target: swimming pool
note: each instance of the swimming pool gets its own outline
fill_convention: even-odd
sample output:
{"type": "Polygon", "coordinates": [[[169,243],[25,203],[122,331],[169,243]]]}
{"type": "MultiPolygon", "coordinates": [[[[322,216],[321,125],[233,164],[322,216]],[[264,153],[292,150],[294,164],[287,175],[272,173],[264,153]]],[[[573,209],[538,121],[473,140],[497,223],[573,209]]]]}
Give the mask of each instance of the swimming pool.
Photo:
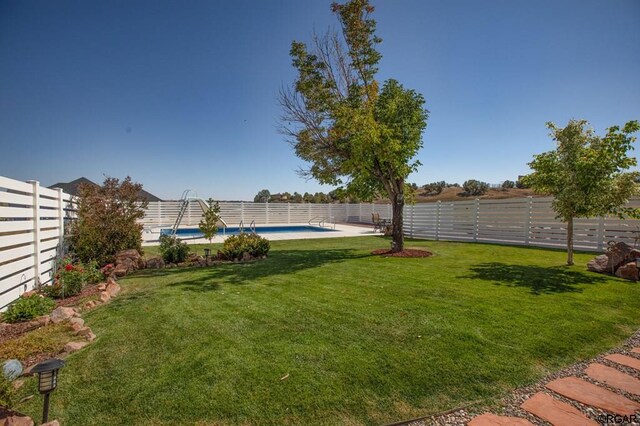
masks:
{"type": "MultiPolygon", "coordinates": [[[[288,233],[311,232],[317,233],[320,232],[336,232],[334,229],[303,225],[297,225],[295,226],[257,226],[255,230],[257,234],[269,234],[288,233]]],[[[181,228],[176,231],[176,236],[183,238],[202,238],[203,236],[201,231],[197,228],[181,228]]],[[[240,227],[227,227],[224,231],[222,227],[218,229],[218,235],[236,235],[240,233],[240,227]]],[[[172,230],[168,229],[162,229],[160,234],[170,234],[172,230]]],[[[245,226],[244,232],[249,233],[253,231],[245,226]]]]}

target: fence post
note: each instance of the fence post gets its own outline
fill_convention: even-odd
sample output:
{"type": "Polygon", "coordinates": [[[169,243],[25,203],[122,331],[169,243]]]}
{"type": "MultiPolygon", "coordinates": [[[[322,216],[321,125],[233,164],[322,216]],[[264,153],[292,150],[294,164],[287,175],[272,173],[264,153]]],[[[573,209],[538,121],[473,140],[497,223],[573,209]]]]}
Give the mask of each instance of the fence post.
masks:
{"type": "Polygon", "coordinates": [[[350,204],[348,202],[346,205],[346,215],[345,222],[349,222],[349,208],[350,204]]]}
{"type": "Polygon", "coordinates": [[[290,218],[290,204],[288,201],[287,206],[287,224],[290,224],[291,223],[290,218]]]}
{"type": "Polygon", "coordinates": [[[308,213],[308,222],[312,221],[311,220],[311,203],[307,202],[308,209],[307,207],[308,213]]]}
{"type": "Polygon", "coordinates": [[[531,226],[532,204],[532,197],[528,196],[526,200],[526,210],[525,233],[525,242],[524,240],[525,245],[529,245],[530,243],[531,226]]]}
{"type": "Polygon", "coordinates": [[[605,222],[605,218],[606,217],[602,216],[598,218],[597,240],[597,250],[599,251],[603,251],[604,249],[604,240],[605,222]]]}
{"type": "Polygon", "coordinates": [[[436,222],[435,239],[438,240],[439,240],[440,217],[441,209],[441,202],[439,199],[436,204],[437,208],[436,209],[436,222]]]}
{"type": "Polygon", "coordinates": [[[56,188],[58,195],[58,200],[59,230],[60,245],[62,248],[64,236],[64,211],[63,190],[60,188],[56,188]]]}
{"type": "Polygon", "coordinates": [[[241,211],[240,212],[241,222],[244,222],[244,202],[241,201],[240,205],[241,209],[240,209],[241,211]]]}
{"type": "Polygon", "coordinates": [[[33,227],[34,231],[33,235],[34,247],[34,286],[38,286],[40,282],[41,253],[40,246],[40,231],[41,225],[39,208],[40,210],[39,191],[39,182],[34,180],[28,181],[27,182],[32,184],[33,206],[33,227]]]}
{"type": "Polygon", "coordinates": [[[362,204],[360,201],[359,206],[359,217],[358,222],[362,222],[362,204]]]}
{"type": "Polygon", "coordinates": [[[266,224],[269,224],[269,204],[267,201],[265,204],[265,208],[266,224]]]}
{"type": "Polygon", "coordinates": [[[162,202],[156,202],[157,206],[158,206],[157,213],[158,225],[161,225],[162,223],[162,202]]]}
{"type": "Polygon", "coordinates": [[[332,212],[332,205],[330,202],[328,205],[328,221],[331,222],[332,212]]]}
{"type": "Polygon", "coordinates": [[[480,207],[480,201],[477,197],[475,200],[474,226],[473,224],[473,241],[476,242],[478,237],[478,227],[480,207]]]}

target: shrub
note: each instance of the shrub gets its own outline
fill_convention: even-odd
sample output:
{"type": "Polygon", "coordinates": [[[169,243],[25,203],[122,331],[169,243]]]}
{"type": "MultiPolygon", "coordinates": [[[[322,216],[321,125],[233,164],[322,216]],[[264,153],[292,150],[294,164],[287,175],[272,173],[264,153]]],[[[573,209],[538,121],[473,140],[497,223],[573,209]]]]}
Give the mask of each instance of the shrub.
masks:
{"type": "Polygon", "coordinates": [[[427,184],[422,187],[427,195],[436,195],[440,194],[447,185],[445,181],[441,181],[439,182],[435,182],[427,184]]]}
{"type": "Polygon", "coordinates": [[[489,183],[479,181],[472,179],[464,182],[463,185],[464,192],[468,195],[481,195],[487,192],[489,188],[489,183]]]}
{"type": "Polygon", "coordinates": [[[45,315],[52,311],[55,306],[55,302],[49,298],[38,295],[33,295],[29,297],[22,297],[10,305],[6,312],[1,315],[4,322],[12,323],[28,321],[39,316],[45,315]]]}
{"type": "Polygon", "coordinates": [[[74,296],[80,293],[85,285],[98,282],[103,279],[103,275],[98,266],[97,262],[91,261],[85,264],[79,263],[74,264],[70,258],[64,258],[57,270],[53,284],[43,288],[43,292],[50,297],[57,298],[61,298],[74,296]]]}
{"type": "Polygon", "coordinates": [[[134,183],[129,176],[121,182],[115,178],[106,178],[103,186],[87,185],[82,184],[79,188],[78,211],[78,220],[72,227],[72,233],[70,239],[72,249],[83,262],[95,260],[102,265],[113,261],[117,252],[126,249],[136,249],[141,252],[142,232],[142,224],[137,222],[144,217],[144,212],[148,203],[138,197],[138,193],[142,188],[142,184],[134,183]]]}
{"type": "Polygon", "coordinates": [[[224,258],[229,260],[242,259],[244,252],[255,258],[267,255],[270,249],[270,241],[255,234],[250,234],[242,233],[242,234],[231,236],[225,240],[223,248],[220,252],[224,258]]]}
{"type": "Polygon", "coordinates": [[[218,225],[217,224],[220,219],[220,207],[218,202],[212,199],[207,200],[208,205],[208,209],[204,212],[203,217],[199,224],[199,229],[203,234],[204,238],[209,240],[210,242],[217,233],[218,229],[218,225]]]}
{"type": "Polygon", "coordinates": [[[510,189],[515,188],[516,184],[514,181],[509,180],[505,180],[502,184],[501,187],[504,189],[510,189]]]}
{"type": "Polygon", "coordinates": [[[160,245],[159,249],[164,261],[167,263],[180,263],[185,261],[190,249],[188,245],[175,236],[167,235],[160,235],[160,245]]]}
{"type": "Polygon", "coordinates": [[[529,188],[529,184],[528,186],[523,179],[519,178],[516,182],[515,184],[516,188],[521,189],[525,189],[529,188]]]}

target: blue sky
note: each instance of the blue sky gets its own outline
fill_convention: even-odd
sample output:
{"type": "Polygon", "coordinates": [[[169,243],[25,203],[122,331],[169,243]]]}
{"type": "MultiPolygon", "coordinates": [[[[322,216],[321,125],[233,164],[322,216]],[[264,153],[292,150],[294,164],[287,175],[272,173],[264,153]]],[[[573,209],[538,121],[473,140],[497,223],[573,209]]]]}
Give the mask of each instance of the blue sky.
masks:
{"type": "MultiPolygon", "coordinates": [[[[331,190],[299,178],[294,171],[302,164],[276,130],[278,116],[277,91],[282,84],[289,84],[295,77],[288,54],[292,39],[308,41],[314,28],[320,32],[337,23],[327,1],[305,0],[277,1],[66,1],[0,0],[0,175],[22,180],[36,179],[47,185],[84,176],[100,183],[105,175],[120,177],[130,175],[152,193],[164,198],[177,198],[185,187],[218,199],[252,199],[258,190],[311,192],[331,190]]],[[[553,148],[544,123],[550,120],[562,125],[570,118],[586,118],[600,134],[607,127],[640,117],[640,2],[636,0],[473,1],[375,0],[378,35],[383,38],[379,80],[392,77],[423,94],[431,113],[419,158],[423,165],[409,180],[421,184],[438,180],[460,182],[472,178],[495,183],[526,173],[533,154],[553,148]]]]}

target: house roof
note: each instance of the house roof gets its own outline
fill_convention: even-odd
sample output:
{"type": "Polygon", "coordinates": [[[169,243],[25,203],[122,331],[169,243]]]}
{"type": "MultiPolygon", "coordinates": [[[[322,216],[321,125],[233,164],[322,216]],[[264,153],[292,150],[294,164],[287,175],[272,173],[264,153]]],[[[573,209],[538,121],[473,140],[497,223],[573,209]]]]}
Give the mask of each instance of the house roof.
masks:
{"type": "MultiPolygon", "coordinates": [[[[57,183],[48,187],[51,189],[56,188],[61,188],[65,193],[76,196],[79,194],[78,188],[80,184],[86,184],[90,185],[99,186],[99,185],[92,181],[84,177],[81,177],[77,179],[67,183],[61,182],[57,183]]],[[[147,201],[151,202],[162,201],[160,198],[142,189],[138,193],[138,197],[147,201]]]]}

